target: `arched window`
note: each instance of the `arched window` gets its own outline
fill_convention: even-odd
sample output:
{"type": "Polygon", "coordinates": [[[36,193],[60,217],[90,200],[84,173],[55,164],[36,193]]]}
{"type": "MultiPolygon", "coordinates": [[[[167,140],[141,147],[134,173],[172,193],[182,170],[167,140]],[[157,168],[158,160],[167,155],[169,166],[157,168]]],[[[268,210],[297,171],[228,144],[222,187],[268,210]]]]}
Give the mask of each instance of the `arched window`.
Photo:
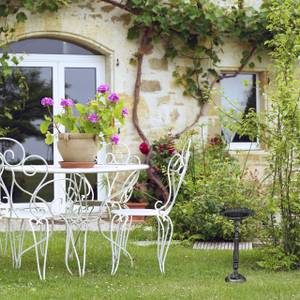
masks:
{"type": "Polygon", "coordinates": [[[10,52],[17,53],[38,54],[54,54],[77,55],[98,55],[98,53],[91,49],[66,41],[50,38],[33,38],[29,39],[26,39],[11,43],[8,47],[10,52]]]}

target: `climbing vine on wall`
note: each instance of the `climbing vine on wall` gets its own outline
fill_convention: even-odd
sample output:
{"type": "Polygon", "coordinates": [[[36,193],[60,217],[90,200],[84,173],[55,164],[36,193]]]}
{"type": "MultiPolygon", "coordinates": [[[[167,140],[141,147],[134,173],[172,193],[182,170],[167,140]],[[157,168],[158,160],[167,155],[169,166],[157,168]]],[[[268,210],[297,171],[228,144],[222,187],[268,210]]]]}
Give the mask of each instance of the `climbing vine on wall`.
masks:
{"type": "MultiPolygon", "coordinates": [[[[215,83],[229,76],[235,76],[246,67],[254,67],[253,58],[260,60],[260,52],[265,48],[264,42],[270,39],[272,34],[267,28],[267,13],[269,5],[269,0],[264,1],[259,11],[244,5],[243,1],[238,0],[236,4],[230,7],[222,7],[207,0],[171,0],[167,1],[155,0],[103,0],[99,2],[108,4],[130,13],[132,20],[131,25],[128,30],[128,39],[138,41],[138,50],[130,62],[135,63],[137,69],[135,86],[134,88],[133,123],[141,139],[148,144],[150,143],[143,129],[140,125],[138,113],[143,63],[145,55],[149,54],[156,43],[161,43],[165,50],[165,57],[171,60],[178,58],[186,59],[187,63],[185,67],[179,66],[173,73],[176,82],[183,90],[183,95],[195,99],[199,105],[199,109],[190,125],[181,132],[174,134],[177,136],[195,125],[200,118],[203,111],[203,107],[210,98],[211,91],[215,83]],[[241,61],[240,66],[235,73],[228,75],[221,74],[218,69],[223,45],[228,38],[237,40],[244,44],[245,48],[241,61]]],[[[72,3],[78,2],[78,0],[22,0],[8,1],[0,1],[0,16],[1,20],[0,33],[2,43],[6,43],[14,30],[14,22],[6,22],[10,18],[14,18],[15,22],[24,22],[27,18],[27,11],[41,13],[48,10],[54,12],[72,3]]],[[[166,199],[169,194],[151,167],[148,171],[149,178],[161,189],[163,197],[166,199]]],[[[7,63],[9,57],[5,52],[0,59],[3,68],[9,70],[7,63]]],[[[147,154],[147,162],[150,163],[151,151],[147,154]]]]}

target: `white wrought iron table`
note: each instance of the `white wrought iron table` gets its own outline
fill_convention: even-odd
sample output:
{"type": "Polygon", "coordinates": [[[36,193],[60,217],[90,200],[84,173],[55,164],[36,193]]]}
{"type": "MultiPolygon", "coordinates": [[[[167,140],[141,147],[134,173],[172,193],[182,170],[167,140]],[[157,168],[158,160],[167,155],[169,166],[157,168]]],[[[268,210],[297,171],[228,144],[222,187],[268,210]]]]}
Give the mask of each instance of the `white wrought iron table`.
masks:
{"type": "MultiPolygon", "coordinates": [[[[69,186],[64,190],[67,199],[64,200],[65,205],[68,202],[71,197],[69,194],[71,189],[73,194],[72,197],[77,199],[77,205],[80,207],[78,211],[82,210],[82,206],[88,206],[86,201],[93,201],[93,207],[95,204],[94,195],[92,187],[85,175],[88,174],[103,174],[128,172],[132,173],[147,169],[150,167],[145,164],[137,164],[133,163],[121,164],[109,163],[111,164],[98,164],[91,168],[63,168],[58,165],[27,165],[5,166],[4,168],[8,171],[17,172],[21,172],[29,176],[39,173],[45,175],[54,174],[69,175],[69,186]],[[78,194],[74,196],[74,191],[78,194]]],[[[68,257],[71,252],[75,253],[79,269],[79,275],[83,276],[85,272],[86,258],[85,260],[87,226],[88,218],[87,214],[76,212],[64,218],[68,225],[66,249],[66,265],[70,273],[72,273],[68,264],[68,257]],[[72,231],[72,224],[79,227],[80,231],[84,225],[84,251],[82,265],[81,263],[76,250],[77,239],[74,238],[72,231]],[[69,250],[70,242],[71,242],[73,250],[69,250]]],[[[39,265],[37,266],[41,280],[45,278],[46,259],[43,268],[43,273],[41,273],[39,265]]],[[[57,179],[47,180],[45,176],[43,185],[56,182],[57,179]]],[[[58,212],[58,215],[66,216],[66,205],[64,211],[58,212]]],[[[34,191],[32,195],[31,202],[37,196],[34,191]]],[[[59,180],[64,182],[64,176],[59,180]]],[[[56,210],[54,205],[52,209],[56,210]]],[[[22,254],[18,255],[21,257],[22,254]]]]}

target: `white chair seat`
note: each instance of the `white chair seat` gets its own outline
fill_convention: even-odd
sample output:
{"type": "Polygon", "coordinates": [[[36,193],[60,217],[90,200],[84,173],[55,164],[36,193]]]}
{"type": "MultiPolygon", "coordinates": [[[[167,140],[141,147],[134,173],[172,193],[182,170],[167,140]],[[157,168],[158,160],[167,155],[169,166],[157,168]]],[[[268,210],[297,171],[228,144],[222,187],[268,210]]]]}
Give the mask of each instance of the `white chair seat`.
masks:
{"type": "Polygon", "coordinates": [[[116,210],[112,210],[112,214],[116,215],[125,216],[156,216],[160,214],[161,213],[157,210],[153,209],[120,209],[116,210]]]}
{"type": "Polygon", "coordinates": [[[22,209],[18,210],[19,209],[15,209],[12,211],[7,211],[3,214],[2,215],[3,218],[16,219],[37,219],[41,218],[46,219],[52,219],[53,217],[54,216],[50,213],[46,211],[40,210],[35,211],[22,209]]]}
{"type": "MultiPolygon", "coordinates": [[[[33,207],[33,204],[29,202],[21,202],[19,203],[14,203],[13,206],[14,209],[30,209],[28,208],[33,207]]],[[[3,209],[8,209],[10,208],[10,204],[8,203],[1,203],[0,206],[0,210],[3,209]]],[[[45,208],[48,206],[44,203],[36,203],[35,202],[34,207],[45,208]]]]}

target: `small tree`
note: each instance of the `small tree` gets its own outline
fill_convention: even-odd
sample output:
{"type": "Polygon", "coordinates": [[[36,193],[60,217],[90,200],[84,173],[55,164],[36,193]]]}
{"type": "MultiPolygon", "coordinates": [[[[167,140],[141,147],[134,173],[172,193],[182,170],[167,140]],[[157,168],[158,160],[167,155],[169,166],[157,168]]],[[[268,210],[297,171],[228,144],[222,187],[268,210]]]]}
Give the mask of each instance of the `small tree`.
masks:
{"type": "Polygon", "coordinates": [[[267,178],[267,198],[269,205],[269,218],[266,222],[267,241],[271,241],[272,245],[280,255],[269,255],[262,264],[273,268],[290,267],[298,265],[300,261],[300,176],[299,172],[300,162],[300,82],[296,67],[300,54],[300,2],[292,0],[271,0],[268,16],[268,29],[274,34],[273,38],[266,42],[267,46],[272,49],[270,54],[273,64],[270,88],[268,95],[269,105],[267,111],[259,115],[252,111],[242,120],[231,114],[231,118],[240,119],[233,126],[232,122],[229,128],[237,130],[240,135],[246,134],[252,136],[257,135],[262,143],[266,145],[269,155],[269,162],[267,178]]]}

